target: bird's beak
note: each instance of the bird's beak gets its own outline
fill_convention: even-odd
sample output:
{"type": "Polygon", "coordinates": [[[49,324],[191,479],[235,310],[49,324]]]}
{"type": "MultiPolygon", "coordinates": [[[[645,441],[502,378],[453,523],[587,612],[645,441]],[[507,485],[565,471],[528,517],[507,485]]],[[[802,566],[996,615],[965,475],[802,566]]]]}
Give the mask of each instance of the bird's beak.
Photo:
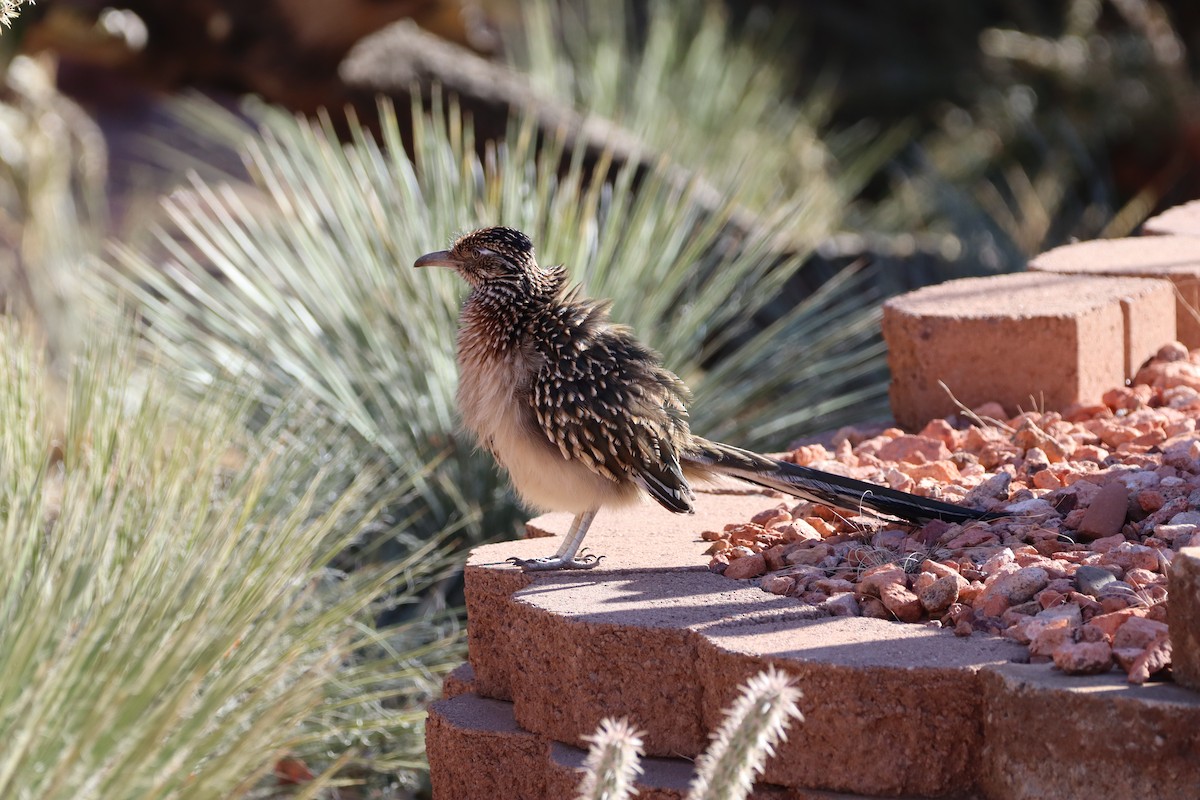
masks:
{"type": "Polygon", "coordinates": [[[414,263],[415,268],[429,267],[433,266],[455,268],[459,266],[459,261],[451,256],[450,251],[436,251],[424,255],[418,258],[414,263]]]}

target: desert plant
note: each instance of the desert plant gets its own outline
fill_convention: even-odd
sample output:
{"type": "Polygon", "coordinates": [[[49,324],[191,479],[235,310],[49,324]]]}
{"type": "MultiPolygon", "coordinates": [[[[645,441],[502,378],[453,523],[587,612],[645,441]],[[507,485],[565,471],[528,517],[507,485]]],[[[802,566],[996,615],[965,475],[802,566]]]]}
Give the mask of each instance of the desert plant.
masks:
{"type": "MultiPolygon", "coordinates": [[[[792,719],[804,720],[797,704],[802,694],[788,676],[770,666],[748,680],[741,688],[738,697],[725,713],[725,721],[712,735],[712,744],[696,761],[696,773],[689,787],[688,800],[743,800],[749,793],[767,758],[774,753],[774,745],[786,736],[786,729],[792,719]]],[[[579,790],[579,800],[624,800],[633,794],[633,782],[640,772],[641,740],[627,720],[604,719],[589,740],[591,744],[579,790]]]]}
{"type": "Polygon", "coordinates": [[[389,750],[419,760],[421,702],[431,694],[436,672],[453,653],[453,627],[414,623],[403,631],[374,631],[368,607],[399,580],[418,585],[436,578],[447,564],[436,541],[386,570],[366,570],[337,578],[326,565],[376,517],[364,500],[377,478],[365,464],[354,482],[344,486],[325,465],[353,456],[298,405],[249,433],[246,429],[251,400],[235,386],[214,386],[198,397],[182,393],[177,382],[162,371],[139,369],[132,338],[89,329],[90,344],[59,381],[47,362],[40,341],[9,319],[0,325],[0,532],[6,557],[0,591],[0,730],[7,744],[0,756],[0,794],[11,798],[247,797],[281,755],[293,750],[318,767],[352,743],[368,757],[382,736],[394,737],[389,750]],[[389,639],[408,650],[408,657],[382,670],[361,655],[389,639]],[[358,710],[356,723],[338,719],[350,705],[358,710]],[[353,691],[331,684],[350,681],[353,691]]]}
{"type": "Polygon", "coordinates": [[[689,791],[688,800],[740,800],[749,793],[756,775],[760,773],[767,758],[774,754],[773,745],[785,737],[790,719],[803,719],[797,705],[801,694],[786,674],[769,667],[748,680],[742,687],[738,697],[726,712],[726,719],[713,735],[713,741],[708,750],[697,759],[696,774],[689,791]]]}
{"type": "Polygon", "coordinates": [[[621,800],[633,793],[633,784],[641,770],[639,761],[643,752],[641,734],[632,727],[627,720],[606,718],[600,722],[595,734],[584,739],[590,743],[589,751],[584,764],[584,775],[578,790],[578,800],[621,800]]]}

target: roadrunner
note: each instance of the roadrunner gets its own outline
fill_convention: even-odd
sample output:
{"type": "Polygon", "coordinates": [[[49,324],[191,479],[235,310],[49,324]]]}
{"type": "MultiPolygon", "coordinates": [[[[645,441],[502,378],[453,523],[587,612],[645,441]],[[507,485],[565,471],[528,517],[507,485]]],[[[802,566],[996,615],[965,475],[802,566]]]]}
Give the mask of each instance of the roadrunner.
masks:
{"type": "Polygon", "coordinates": [[[506,471],[523,502],[539,510],[570,511],[576,515],[564,541],[554,557],[509,560],[525,570],[588,569],[598,565],[600,557],[579,553],[586,532],[600,508],[633,503],[646,494],[670,511],[689,514],[693,509],[692,483],[723,475],[856,513],[866,509],[911,521],[935,519],[958,522],[988,517],[985,513],[784,462],[693,435],[687,421],[688,390],[628,328],[610,322],[607,303],[587,299],[569,283],[563,266],[539,268],[531,240],[519,230],[491,226],[460,237],[449,250],[429,253],[416,260],[414,267],[450,267],[472,288],[461,312],[457,346],[459,382],[457,397],[463,423],[506,471]]]}

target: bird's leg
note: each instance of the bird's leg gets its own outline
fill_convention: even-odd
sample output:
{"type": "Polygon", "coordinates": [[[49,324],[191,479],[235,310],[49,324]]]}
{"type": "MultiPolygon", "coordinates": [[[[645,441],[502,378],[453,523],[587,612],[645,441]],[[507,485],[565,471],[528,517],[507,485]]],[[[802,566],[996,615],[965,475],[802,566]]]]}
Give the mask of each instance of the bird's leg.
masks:
{"type": "Polygon", "coordinates": [[[594,508],[577,514],[561,546],[554,556],[546,558],[524,559],[512,557],[508,561],[526,571],[558,570],[569,569],[591,569],[598,565],[603,556],[589,555],[575,556],[597,512],[594,508]]]}

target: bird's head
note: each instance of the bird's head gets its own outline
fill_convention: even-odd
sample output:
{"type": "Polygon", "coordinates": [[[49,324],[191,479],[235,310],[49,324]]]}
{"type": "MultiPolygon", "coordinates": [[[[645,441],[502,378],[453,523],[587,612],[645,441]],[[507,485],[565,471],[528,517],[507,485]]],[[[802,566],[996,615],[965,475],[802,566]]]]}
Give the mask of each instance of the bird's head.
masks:
{"type": "Polygon", "coordinates": [[[511,283],[526,284],[539,281],[544,274],[537,264],[531,239],[520,231],[505,227],[489,227],[474,231],[457,239],[449,250],[431,252],[415,260],[414,267],[440,266],[453,268],[474,288],[492,284],[511,283]]]}

